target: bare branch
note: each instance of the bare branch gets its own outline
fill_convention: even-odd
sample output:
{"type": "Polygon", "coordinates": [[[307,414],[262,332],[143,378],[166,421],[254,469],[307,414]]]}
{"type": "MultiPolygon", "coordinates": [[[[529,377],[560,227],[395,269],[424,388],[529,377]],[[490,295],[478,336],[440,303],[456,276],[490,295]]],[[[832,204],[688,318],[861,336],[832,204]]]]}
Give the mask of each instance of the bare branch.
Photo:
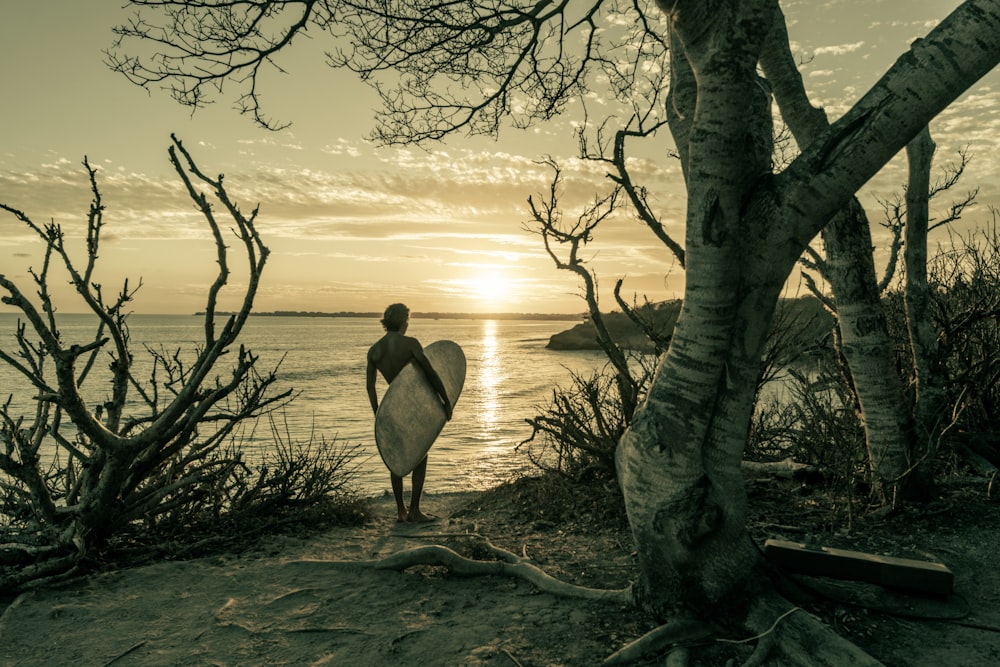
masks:
{"type": "MultiPolygon", "coordinates": [[[[290,123],[272,120],[263,110],[262,86],[268,74],[285,72],[278,59],[301,38],[324,33],[335,46],[326,53],[329,66],[351,70],[375,89],[382,99],[374,137],[385,144],[419,143],[457,133],[495,136],[506,118],[518,129],[552,118],[591,89],[593,76],[605,74],[623,99],[647,76],[650,53],[664,48],[663,18],[650,0],[593,0],[584,6],[564,0],[521,0],[505,3],[434,0],[373,2],[321,0],[186,0],[182,1],[132,0],[138,10],[128,22],[115,28],[117,40],[106,52],[106,65],[138,86],[164,89],[177,101],[196,110],[231,94],[237,109],[268,129],[282,129],[290,123]],[[635,20],[619,21],[624,13],[635,20]]],[[[664,88],[651,77],[640,86],[657,93],[664,88]]]]}

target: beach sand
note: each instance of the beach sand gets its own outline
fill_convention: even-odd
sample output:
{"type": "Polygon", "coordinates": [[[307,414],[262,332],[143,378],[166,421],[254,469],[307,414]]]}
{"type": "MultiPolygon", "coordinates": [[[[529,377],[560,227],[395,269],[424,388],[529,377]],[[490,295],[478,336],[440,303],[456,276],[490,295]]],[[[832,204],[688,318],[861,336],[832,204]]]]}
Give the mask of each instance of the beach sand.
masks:
{"type": "MultiPolygon", "coordinates": [[[[422,544],[477,541],[463,536],[481,529],[473,519],[463,515],[476,493],[426,495],[422,505],[440,519],[428,524],[397,524],[391,497],[374,502],[375,521],[361,527],[334,528],[303,538],[284,536],[267,537],[250,553],[155,564],[92,576],[54,588],[26,593],[17,598],[0,619],[0,665],[114,665],[118,666],[183,665],[591,665],[622,630],[621,614],[637,616],[628,610],[541,594],[524,581],[497,577],[458,578],[437,567],[420,566],[401,573],[330,565],[322,561],[377,559],[422,544]]],[[[533,545],[520,545],[530,554],[533,545]]]]}

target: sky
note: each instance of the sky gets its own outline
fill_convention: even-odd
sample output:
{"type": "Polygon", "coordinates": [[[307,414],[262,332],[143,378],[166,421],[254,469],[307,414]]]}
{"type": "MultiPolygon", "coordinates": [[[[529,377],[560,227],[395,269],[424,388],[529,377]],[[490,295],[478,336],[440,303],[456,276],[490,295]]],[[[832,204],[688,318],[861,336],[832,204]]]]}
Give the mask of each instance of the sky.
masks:
{"type": "MultiPolygon", "coordinates": [[[[27,213],[36,223],[59,222],[82,260],[81,236],[91,196],[82,161],[86,157],[95,168],[106,211],[97,279],[111,295],[125,280],[142,286],[131,305],[135,313],[191,313],[202,310],[216,269],[214,244],[166,157],[171,133],[178,135],[204,172],[222,175],[245,212],[259,205],[257,227],[271,252],[256,303],[256,311],[380,312],[389,302],[404,301],[416,312],[580,313],[585,310],[578,277],[556,269],[537,235],[525,228],[530,216],[526,201],[547,191],[552,173],[539,161],[550,156],[564,166],[566,217],[608,184],[603,167],[578,160],[571,115],[525,131],[506,127],[498,139],[458,137],[422,148],[381,147],[369,141],[377,97],[351,75],[325,66],[322,52],[334,45],[320,37],[296,42],[281,62],[287,73],[266,78],[263,90],[265,111],[293,125],[277,134],[257,127],[225,98],[193,114],[157,89],[147,92],[107,69],[102,51],[113,43],[111,28],[131,16],[123,0],[0,0],[0,92],[0,201],[27,213]]],[[[956,0],[799,0],[782,4],[810,96],[833,120],[843,114],[908,47],[959,4],[956,0]]],[[[958,150],[966,148],[973,159],[958,190],[979,188],[978,205],[966,214],[963,226],[989,222],[989,205],[1000,206],[1000,73],[993,71],[932,123],[937,166],[955,162],[958,150]]],[[[616,308],[609,290],[623,277],[623,295],[655,301],[679,297],[684,276],[667,250],[637,221],[624,215],[601,226],[583,254],[598,276],[603,309],[616,308]]],[[[679,171],[668,132],[662,131],[629,163],[634,177],[649,187],[658,214],[675,238],[683,238],[684,205],[679,171]]],[[[30,270],[42,266],[42,244],[10,215],[0,215],[0,271],[33,295],[30,270]]],[[[899,156],[860,193],[874,220],[880,217],[875,197],[893,197],[905,180],[905,164],[899,156]]],[[[236,307],[246,275],[235,270],[222,307],[236,307]]],[[[66,313],[86,309],[56,280],[57,304],[66,313]]],[[[597,90],[587,103],[594,116],[607,101],[597,90]]]]}

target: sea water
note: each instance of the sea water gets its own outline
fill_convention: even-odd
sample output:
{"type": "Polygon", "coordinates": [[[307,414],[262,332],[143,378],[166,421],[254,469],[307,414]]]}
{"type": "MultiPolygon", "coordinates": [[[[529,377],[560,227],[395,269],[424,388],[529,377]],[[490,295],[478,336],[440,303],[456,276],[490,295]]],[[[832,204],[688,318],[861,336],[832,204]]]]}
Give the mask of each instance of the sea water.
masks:
{"type": "MultiPolygon", "coordinates": [[[[453,416],[430,452],[426,488],[429,493],[489,488],[532,466],[516,446],[532,434],[528,420],[550,403],[554,388],[570,386],[573,373],[587,374],[607,363],[603,354],[591,351],[555,351],[545,348],[550,336],[573,325],[573,321],[432,319],[412,318],[408,332],[425,346],[436,340],[451,339],[463,347],[467,360],[467,378],[453,416]]],[[[381,494],[389,488],[389,476],[377,452],[373,437],[373,416],[365,388],[366,351],[383,334],[377,318],[252,316],[238,341],[260,357],[258,367],[262,374],[277,366],[277,379],[271,395],[292,389],[297,397],[275,418],[282,432],[286,430],[293,440],[359,445],[357,487],[367,495],[381,494]]],[[[180,348],[188,360],[204,342],[203,318],[191,315],[133,315],[128,319],[132,350],[139,368],[149,359],[143,345],[172,352],[180,348]]],[[[30,409],[32,391],[6,364],[0,363],[0,401],[14,393],[13,408],[30,409]]],[[[61,315],[58,324],[64,343],[84,344],[93,339],[94,319],[83,315],[61,315]]],[[[262,422],[242,444],[250,461],[275,447],[269,424],[262,422]]],[[[88,401],[103,400],[110,390],[101,380],[110,358],[101,355],[91,377],[83,385],[88,401]]],[[[16,313],[0,313],[0,350],[15,352],[16,313]]],[[[224,381],[234,361],[235,349],[219,361],[215,372],[224,381]]],[[[387,387],[380,376],[377,387],[380,398],[387,387]]]]}

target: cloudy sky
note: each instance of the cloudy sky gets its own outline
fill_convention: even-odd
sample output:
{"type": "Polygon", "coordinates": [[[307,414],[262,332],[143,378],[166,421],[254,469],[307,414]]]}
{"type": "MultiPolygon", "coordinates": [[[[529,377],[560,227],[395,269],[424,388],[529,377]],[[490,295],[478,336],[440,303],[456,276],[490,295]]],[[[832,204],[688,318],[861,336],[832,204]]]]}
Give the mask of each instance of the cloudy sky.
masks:
{"type": "MultiPolygon", "coordinates": [[[[260,203],[259,228],[272,253],[257,304],[257,310],[378,311],[391,301],[404,300],[416,311],[499,312],[581,312],[578,280],[556,269],[536,236],[523,228],[529,217],[526,200],[546,190],[552,173],[538,161],[550,155],[565,167],[568,212],[607,183],[602,167],[574,160],[577,148],[569,118],[526,131],[504,130],[498,141],[460,138],[422,149],[380,148],[366,139],[373,127],[374,94],[347,75],[324,66],[322,37],[299,41],[281,63],[289,73],[264,80],[265,110],[293,125],[279,134],[262,130],[232,109],[227,99],[193,115],[159,91],[145,92],[105,68],[102,51],[114,40],[110,28],[129,17],[120,0],[1,0],[0,73],[4,107],[0,124],[0,201],[20,209],[41,224],[55,219],[72,235],[82,228],[91,195],[81,163],[85,155],[100,170],[98,180],[107,207],[99,279],[110,292],[126,278],[144,283],[133,307],[139,313],[189,313],[204,308],[206,286],[213,277],[215,248],[166,159],[170,133],[176,133],[207,173],[222,173],[246,211],[260,203]]],[[[783,3],[811,96],[835,119],[866,91],[916,37],[925,34],[957,4],[956,0],[801,0],[783,3]]],[[[958,149],[967,147],[973,159],[961,188],[980,187],[980,205],[967,215],[966,224],[988,221],[987,204],[1000,205],[1000,74],[993,72],[932,124],[939,165],[954,161],[958,149]]],[[[622,276],[626,292],[655,300],[677,296],[683,279],[667,251],[636,221],[623,217],[601,227],[586,255],[600,277],[603,305],[613,307],[607,291],[622,276]]],[[[682,238],[683,201],[668,134],[662,131],[630,166],[654,194],[657,211],[672,233],[682,238]]],[[[33,294],[28,269],[41,267],[41,247],[14,219],[0,215],[0,271],[33,294]]],[[[899,158],[868,186],[865,203],[876,210],[873,195],[889,197],[906,176],[899,158]]],[[[84,309],[66,297],[61,309],[77,313],[84,309]]],[[[594,115],[605,101],[598,94],[588,102],[594,115]]]]}

